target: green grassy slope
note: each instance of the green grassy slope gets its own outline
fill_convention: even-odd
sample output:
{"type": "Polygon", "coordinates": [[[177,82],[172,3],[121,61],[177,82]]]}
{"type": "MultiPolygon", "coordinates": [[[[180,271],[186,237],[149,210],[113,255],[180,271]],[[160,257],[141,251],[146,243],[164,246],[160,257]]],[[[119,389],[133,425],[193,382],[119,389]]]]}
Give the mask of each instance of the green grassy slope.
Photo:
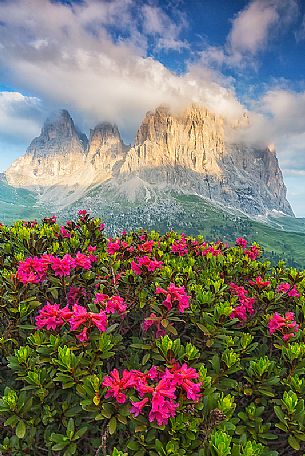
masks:
{"type": "Polygon", "coordinates": [[[11,187],[4,182],[0,180],[0,222],[4,223],[9,224],[16,220],[20,218],[29,220],[40,216],[40,212],[37,206],[37,200],[35,194],[28,190],[11,187]]]}

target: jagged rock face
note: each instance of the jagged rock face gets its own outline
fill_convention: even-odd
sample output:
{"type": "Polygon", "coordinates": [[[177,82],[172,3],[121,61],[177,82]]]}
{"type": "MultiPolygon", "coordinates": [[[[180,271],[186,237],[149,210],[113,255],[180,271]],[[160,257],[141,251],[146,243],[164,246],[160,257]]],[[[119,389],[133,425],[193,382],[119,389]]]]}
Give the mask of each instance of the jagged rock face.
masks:
{"type": "Polygon", "coordinates": [[[107,122],[99,124],[90,132],[89,146],[86,160],[86,167],[88,168],[88,172],[93,175],[92,181],[95,183],[97,182],[101,182],[112,177],[116,172],[126,155],[128,148],[123,142],[119,132],[118,127],[107,122]]]}
{"type": "Polygon", "coordinates": [[[121,169],[121,173],[132,172],[149,168],[175,166],[179,166],[200,173],[220,174],[218,160],[223,155],[224,147],[224,135],[223,120],[203,109],[193,106],[185,112],[176,116],[171,115],[168,109],[162,107],[153,112],[148,113],[138,131],[134,147],[129,150],[124,164],[121,169]]]}
{"type": "Polygon", "coordinates": [[[65,185],[75,183],[75,173],[82,168],[85,160],[86,136],[78,132],[70,115],[66,110],[62,110],[57,114],[47,119],[41,131],[41,135],[33,140],[27,150],[25,155],[17,159],[6,172],[6,176],[9,184],[14,186],[23,187],[48,186],[62,183],[63,180],[65,185]]]}
{"type": "MultiPolygon", "coordinates": [[[[107,181],[108,186],[133,201],[142,198],[145,193],[145,200],[156,191],[171,190],[188,194],[195,194],[219,203],[236,208],[250,215],[264,214],[272,210],[277,210],[289,215],[294,215],[286,197],[286,189],[274,150],[270,148],[260,148],[242,144],[231,144],[226,139],[227,125],[222,118],[198,106],[193,105],[181,114],[172,114],[165,106],[147,114],[136,135],[135,145],[130,148],[124,145],[116,126],[106,122],[99,124],[91,131],[88,146],[86,137],[77,131],[71,118],[67,111],[61,111],[60,115],[46,122],[39,137],[33,140],[25,155],[15,161],[5,174],[10,185],[32,188],[38,186],[45,189],[44,200],[57,201],[58,207],[72,203],[85,194],[88,189],[107,181]]],[[[242,120],[230,124],[230,128],[244,128],[248,122],[246,115],[242,120]]]]}
{"type": "MultiPolygon", "coordinates": [[[[262,214],[272,210],[278,210],[293,216],[292,210],[286,198],[286,189],[274,150],[268,148],[261,149],[240,144],[230,144],[226,142],[224,124],[223,119],[197,106],[192,106],[181,115],[173,115],[165,108],[159,108],[154,112],[148,112],[137,134],[135,146],[130,149],[120,172],[125,181],[125,188],[128,175],[134,175],[148,183],[162,188],[171,186],[177,190],[189,193],[195,193],[212,200],[239,209],[248,214],[262,214]]],[[[248,123],[246,117],[241,124],[248,123]]]]}

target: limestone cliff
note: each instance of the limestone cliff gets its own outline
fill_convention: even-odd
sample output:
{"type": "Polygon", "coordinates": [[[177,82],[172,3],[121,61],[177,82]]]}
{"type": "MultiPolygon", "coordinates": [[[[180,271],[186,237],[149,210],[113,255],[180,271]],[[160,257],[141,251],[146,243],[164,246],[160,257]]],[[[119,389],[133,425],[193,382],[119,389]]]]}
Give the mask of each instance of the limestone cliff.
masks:
{"type": "Polygon", "coordinates": [[[31,187],[56,185],[64,183],[65,185],[74,184],[77,180],[76,173],[83,168],[85,160],[85,150],[87,146],[87,140],[86,136],[78,132],[70,115],[66,110],[62,110],[47,119],[41,131],[40,136],[34,139],[29,146],[25,155],[17,159],[9,168],[6,172],[6,177],[9,184],[13,186],[31,188],[31,187]]]}
{"type": "MultiPolygon", "coordinates": [[[[181,113],[171,113],[167,107],[160,107],[146,115],[137,133],[134,145],[129,148],[123,143],[117,126],[106,122],[99,124],[91,131],[89,140],[75,128],[73,121],[67,111],[61,111],[58,117],[47,120],[39,137],[33,140],[24,156],[16,160],[5,173],[9,184],[23,187],[44,189],[44,201],[52,200],[57,202],[58,206],[67,205],[84,195],[88,189],[106,182],[108,187],[114,189],[125,197],[134,200],[142,198],[144,194],[164,189],[190,194],[195,194],[228,207],[236,208],[250,215],[264,214],[273,210],[281,211],[286,214],[294,215],[286,197],[286,189],[274,149],[270,147],[261,148],[243,144],[235,144],[228,142],[227,135],[228,122],[216,115],[199,106],[193,105],[181,113]]],[[[245,116],[240,120],[229,123],[229,128],[244,128],[249,119],[245,116]]]]}

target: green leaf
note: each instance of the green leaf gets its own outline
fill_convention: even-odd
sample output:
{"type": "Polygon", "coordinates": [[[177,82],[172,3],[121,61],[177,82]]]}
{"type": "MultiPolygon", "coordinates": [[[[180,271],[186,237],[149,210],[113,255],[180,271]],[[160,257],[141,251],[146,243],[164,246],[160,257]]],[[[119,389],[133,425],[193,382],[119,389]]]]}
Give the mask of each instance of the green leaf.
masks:
{"type": "Polygon", "coordinates": [[[17,425],[16,428],[16,435],[19,439],[23,439],[25,435],[26,431],[26,426],[23,420],[20,420],[17,425]]]}
{"type": "Polygon", "coordinates": [[[300,445],[299,441],[293,436],[291,434],[288,438],[288,442],[291,447],[295,450],[299,450],[300,449],[300,445]]]}
{"type": "Polygon", "coordinates": [[[109,422],[108,427],[110,436],[111,435],[113,435],[115,433],[117,425],[117,421],[115,417],[112,417],[109,422]]]}

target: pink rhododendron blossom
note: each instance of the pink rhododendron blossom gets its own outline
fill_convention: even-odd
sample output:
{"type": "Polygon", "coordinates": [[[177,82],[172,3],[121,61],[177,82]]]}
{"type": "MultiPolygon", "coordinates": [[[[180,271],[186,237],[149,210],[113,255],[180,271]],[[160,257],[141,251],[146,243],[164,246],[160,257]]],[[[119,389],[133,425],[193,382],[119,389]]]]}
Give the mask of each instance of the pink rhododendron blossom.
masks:
{"type": "Polygon", "coordinates": [[[109,388],[105,394],[105,398],[114,397],[118,403],[122,404],[126,402],[126,395],[122,392],[129,388],[133,388],[135,386],[135,382],[134,375],[128,371],[124,370],[121,379],[117,369],[113,369],[109,376],[106,376],[103,381],[102,384],[103,387],[107,387],[109,388]]]}
{"type": "Polygon", "coordinates": [[[218,256],[223,254],[221,250],[215,245],[214,246],[210,246],[206,248],[203,249],[201,253],[203,257],[210,253],[213,255],[211,256],[218,256]]]}
{"type": "Polygon", "coordinates": [[[102,231],[103,231],[105,227],[105,223],[101,223],[99,227],[99,230],[102,231]]]}
{"type": "Polygon", "coordinates": [[[109,314],[110,313],[112,314],[117,313],[121,314],[127,311],[127,305],[125,302],[123,298],[117,295],[110,297],[108,295],[101,293],[96,293],[94,302],[101,305],[101,306],[105,311],[105,312],[109,314]]]}
{"type": "Polygon", "coordinates": [[[136,257],[136,261],[132,261],[131,266],[132,270],[136,275],[140,275],[144,272],[153,272],[157,269],[158,269],[162,268],[163,264],[163,262],[151,259],[149,257],[145,256],[143,257],[136,257]]]}
{"type": "Polygon", "coordinates": [[[49,266],[53,272],[55,276],[60,277],[69,276],[74,268],[80,267],[86,270],[90,269],[91,265],[97,258],[92,255],[88,256],[78,252],[74,258],[68,254],[61,258],[50,254],[45,254],[40,257],[29,257],[22,261],[20,261],[17,271],[17,276],[18,280],[25,284],[28,283],[40,283],[46,280],[49,266]]]}
{"type": "Polygon", "coordinates": [[[144,243],[139,245],[138,247],[139,251],[149,253],[151,253],[153,249],[154,244],[154,240],[149,240],[151,241],[147,241],[144,243]]]}
{"type": "Polygon", "coordinates": [[[241,237],[240,237],[236,239],[236,245],[241,247],[245,249],[247,246],[247,240],[241,237]]]}
{"type": "Polygon", "coordinates": [[[106,313],[102,311],[98,313],[88,312],[86,308],[77,304],[75,304],[72,308],[73,313],[69,321],[71,330],[77,330],[81,325],[92,324],[97,327],[100,332],[105,332],[107,328],[107,317],[106,313]]]}
{"type": "Polygon", "coordinates": [[[195,383],[192,380],[199,378],[199,374],[195,369],[188,367],[186,363],[181,366],[177,363],[170,371],[173,376],[173,381],[176,385],[181,386],[186,393],[188,399],[195,401],[199,400],[201,396],[200,392],[201,382],[195,383]]]}
{"type": "Polygon", "coordinates": [[[244,250],[244,254],[250,259],[254,261],[255,260],[259,257],[260,253],[260,252],[259,248],[255,245],[252,245],[248,250],[244,250]]]}
{"type": "Polygon", "coordinates": [[[279,292],[286,293],[290,290],[291,286],[290,283],[282,283],[278,285],[277,290],[279,292]]]}
{"type": "Polygon", "coordinates": [[[291,290],[288,291],[287,295],[290,297],[300,297],[300,294],[297,289],[296,286],[293,286],[291,290]]]}
{"type": "Polygon", "coordinates": [[[171,247],[171,252],[179,255],[180,256],[184,256],[188,254],[188,250],[187,241],[185,238],[184,234],[182,234],[180,239],[174,241],[174,242],[171,247]]]}
{"type": "Polygon", "coordinates": [[[93,246],[89,245],[87,249],[88,252],[90,253],[95,252],[97,247],[95,246],[93,246]]]}
{"type": "Polygon", "coordinates": [[[30,257],[20,262],[17,271],[17,277],[19,281],[25,284],[28,283],[39,283],[45,280],[48,268],[48,263],[43,262],[37,257],[30,257]]]}
{"type": "Polygon", "coordinates": [[[248,292],[243,286],[239,286],[234,283],[230,283],[229,285],[232,294],[237,296],[240,304],[236,306],[232,311],[230,315],[230,319],[236,318],[242,321],[247,321],[248,315],[252,315],[255,313],[254,306],[255,302],[255,298],[251,297],[252,298],[248,297],[248,292]]]}
{"type": "Polygon", "coordinates": [[[83,209],[84,210],[79,210],[78,213],[78,215],[83,217],[87,215],[87,210],[83,209]]]}
{"type": "Polygon", "coordinates": [[[175,363],[171,369],[166,368],[165,371],[158,370],[155,365],[145,373],[137,370],[128,371],[124,370],[121,378],[116,368],[104,380],[102,385],[108,388],[105,395],[105,398],[113,397],[118,403],[125,403],[127,399],[127,390],[132,389],[131,395],[134,396],[134,392],[138,393],[140,397],[140,401],[132,401],[130,411],[135,417],[140,415],[143,411],[144,407],[150,407],[148,418],[150,422],[156,421],[159,426],[168,424],[169,418],[174,417],[176,413],[176,409],[180,406],[179,400],[187,399],[198,403],[201,396],[200,389],[202,384],[198,382],[199,374],[195,369],[191,368],[184,364],[175,363]]]}
{"type": "Polygon", "coordinates": [[[60,229],[60,233],[62,237],[67,238],[71,238],[71,233],[67,231],[65,227],[63,226],[61,226],[60,229]]]}
{"type": "Polygon", "coordinates": [[[153,326],[157,327],[156,328],[156,330],[155,337],[158,338],[165,335],[166,333],[166,331],[162,328],[161,327],[162,316],[158,317],[157,317],[155,313],[151,313],[144,321],[143,324],[143,328],[146,332],[153,326]]]}
{"type": "Polygon", "coordinates": [[[109,255],[113,255],[120,250],[121,244],[121,243],[120,239],[116,239],[115,241],[109,241],[107,245],[107,252],[109,255]]]}
{"type": "Polygon", "coordinates": [[[50,261],[51,268],[54,272],[56,276],[60,277],[69,276],[71,272],[71,271],[75,266],[75,260],[69,254],[65,254],[63,258],[55,257],[54,256],[51,262],[50,261]]]}
{"type": "Polygon", "coordinates": [[[63,326],[68,319],[70,318],[72,313],[68,307],[62,308],[57,304],[46,303],[45,306],[40,309],[38,315],[35,319],[37,329],[41,329],[45,327],[48,330],[55,330],[59,327],[63,326]]]}
{"type": "Polygon", "coordinates": [[[131,402],[132,406],[130,410],[130,413],[134,415],[135,417],[139,416],[142,412],[143,407],[149,402],[149,398],[147,397],[146,397],[140,401],[131,402]]]}
{"type": "Polygon", "coordinates": [[[259,277],[256,277],[255,281],[249,280],[249,284],[254,285],[252,286],[257,286],[259,288],[264,288],[269,286],[270,285],[270,281],[264,281],[261,276],[257,276],[259,277]]]}
{"type": "Polygon", "coordinates": [[[279,292],[287,294],[290,297],[300,297],[300,294],[297,289],[296,285],[292,286],[291,284],[287,283],[282,283],[278,285],[277,290],[279,292]]]}
{"type": "Polygon", "coordinates": [[[156,290],[156,294],[164,294],[166,297],[162,303],[167,309],[169,312],[173,307],[177,305],[179,312],[183,313],[185,309],[189,307],[189,303],[190,297],[186,294],[184,286],[180,287],[175,286],[175,284],[171,283],[166,290],[157,286],[156,290]]]}
{"type": "Polygon", "coordinates": [[[271,335],[278,331],[281,334],[284,341],[288,340],[292,337],[294,337],[295,333],[299,330],[299,326],[294,319],[295,317],[294,312],[286,312],[284,317],[279,314],[276,311],[270,319],[268,323],[269,334],[271,335]]]}
{"type": "Polygon", "coordinates": [[[82,331],[77,335],[76,336],[76,337],[79,341],[84,342],[88,340],[88,336],[87,334],[88,328],[86,327],[84,327],[82,331]]]}

